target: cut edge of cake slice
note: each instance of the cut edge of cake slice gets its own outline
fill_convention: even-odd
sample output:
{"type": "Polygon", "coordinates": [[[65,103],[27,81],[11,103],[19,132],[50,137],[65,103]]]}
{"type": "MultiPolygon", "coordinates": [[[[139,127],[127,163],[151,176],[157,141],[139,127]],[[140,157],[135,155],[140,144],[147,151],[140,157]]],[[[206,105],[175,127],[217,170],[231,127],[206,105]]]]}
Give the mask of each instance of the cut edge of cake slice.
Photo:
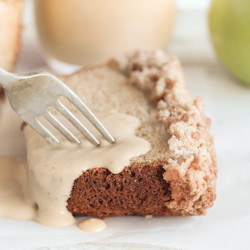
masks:
{"type": "Polygon", "coordinates": [[[23,6],[23,0],[0,0],[0,67],[1,67],[8,71],[13,71],[16,61],[20,46],[20,42],[21,30],[22,26],[21,22],[23,6]]]}

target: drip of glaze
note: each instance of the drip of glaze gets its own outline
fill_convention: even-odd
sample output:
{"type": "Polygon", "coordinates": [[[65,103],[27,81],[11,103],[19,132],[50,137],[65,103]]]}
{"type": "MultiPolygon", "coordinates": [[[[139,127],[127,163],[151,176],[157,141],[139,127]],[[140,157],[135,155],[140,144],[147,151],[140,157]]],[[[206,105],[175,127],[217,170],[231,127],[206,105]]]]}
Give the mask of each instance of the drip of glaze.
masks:
{"type": "MultiPolygon", "coordinates": [[[[141,125],[140,121],[135,117],[115,112],[98,113],[97,116],[103,124],[114,137],[116,141],[113,145],[107,142],[92,125],[88,127],[86,121],[83,122],[100,141],[101,145],[97,147],[93,145],[84,137],[69,127],[73,132],[81,141],[80,145],[73,144],[62,138],[56,131],[52,131],[62,142],[58,145],[53,145],[48,143],[29,126],[25,126],[25,132],[28,151],[28,166],[27,170],[29,178],[28,182],[29,186],[30,196],[33,202],[32,205],[37,204],[38,210],[29,217],[40,224],[48,226],[57,226],[57,227],[70,225],[75,223],[75,219],[67,209],[67,201],[70,196],[74,181],[81,176],[84,171],[95,168],[107,168],[111,172],[115,174],[120,173],[124,167],[130,165],[130,159],[147,153],[151,148],[149,142],[135,135],[136,131],[141,125]]],[[[9,210],[10,205],[8,205],[5,211],[9,210]]],[[[27,217],[19,219],[27,219],[27,217]]]]}
{"type": "Polygon", "coordinates": [[[27,176],[27,172],[26,161],[22,159],[13,158],[9,157],[0,157],[0,217],[3,217],[12,219],[25,220],[30,220],[34,218],[37,208],[34,202],[31,201],[28,187],[27,176]]]}
{"type": "Polygon", "coordinates": [[[106,229],[106,224],[103,220],[95,218],[91,218],[83,220],[79,223],[78,227],[83,231],[88,232],[98,232],[103,230],[106,229]]]}

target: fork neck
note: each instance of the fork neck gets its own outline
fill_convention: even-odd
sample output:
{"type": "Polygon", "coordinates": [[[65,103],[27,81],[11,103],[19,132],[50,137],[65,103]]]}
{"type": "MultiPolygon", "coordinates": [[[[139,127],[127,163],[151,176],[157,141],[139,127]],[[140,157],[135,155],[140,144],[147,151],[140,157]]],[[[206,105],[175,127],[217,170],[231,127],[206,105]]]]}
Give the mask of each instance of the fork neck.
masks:
{"type": "Polygon", "coordinates": [[[17,81],[17,77],[13,74],[12,74],[0,67],[0,86],[1,84],[4,88],[8,89],[8,87],[17,81]]]}

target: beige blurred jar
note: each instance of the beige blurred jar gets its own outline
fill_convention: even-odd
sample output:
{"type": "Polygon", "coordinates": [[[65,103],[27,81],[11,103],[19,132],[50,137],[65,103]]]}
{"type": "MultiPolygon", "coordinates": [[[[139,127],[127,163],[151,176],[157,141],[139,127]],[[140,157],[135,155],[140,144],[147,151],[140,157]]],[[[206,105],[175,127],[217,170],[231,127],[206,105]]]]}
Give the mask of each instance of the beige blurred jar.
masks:
{"type": "Polygon", "coordinates": [[[35,0],[35,11],[38,33],[42,45],[48,55],[60,61],[77,65],[83,65],[104,62],[110,57],[119,55],[128,51],[143,47],[156,48],[165,49],[169,40],[172,26],[175,14],[175,0],[35,0]]]}

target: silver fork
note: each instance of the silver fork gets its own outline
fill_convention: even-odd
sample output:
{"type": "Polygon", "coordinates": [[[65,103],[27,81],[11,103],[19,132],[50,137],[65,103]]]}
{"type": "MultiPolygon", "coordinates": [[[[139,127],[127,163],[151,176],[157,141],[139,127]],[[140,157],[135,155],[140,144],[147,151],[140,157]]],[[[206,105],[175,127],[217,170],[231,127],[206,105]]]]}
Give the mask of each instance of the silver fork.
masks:
{"type": "Polygon", "coordinates": [[[48,109],[50,105],[59,111],[63,115],[93,144],[97,146],[101,143],[97,139],[72,113],[59,99],[60,96],[64,96],[74,105],[78,108],[81,112],[94,126],[103,136],[108,142],[113,143],[116,141],[112,136],[91,111],[72,90],[68,87],[60,80],[52,74],[45,72],[38,72],[22,75],[18,75],[10,73],[1,68],[0,69],[0,83],[7,91],[10,104],[13,109],[22,119],[25,122],[38,132],[43,137],[50,142],[61,143],[38,119],[37,116],[43,116],[71,142],[80,144],[79,139],[62,124],[48,109]]]}

